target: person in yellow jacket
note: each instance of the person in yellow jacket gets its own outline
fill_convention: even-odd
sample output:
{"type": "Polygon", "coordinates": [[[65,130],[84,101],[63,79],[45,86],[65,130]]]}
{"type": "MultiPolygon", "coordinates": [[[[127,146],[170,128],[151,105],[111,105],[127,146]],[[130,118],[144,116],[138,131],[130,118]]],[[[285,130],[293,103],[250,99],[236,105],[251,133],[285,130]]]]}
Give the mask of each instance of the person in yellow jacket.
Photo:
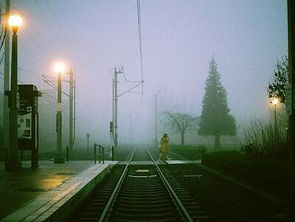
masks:
{"type": "Polygon", "coordinates": [[[163,159],[169,160],[168,155],[169,143],[169,139],[167,134],[165,133],[162,137],[160,141],[160,154],[159,158],[160,160],[163,156],[165,158],[163,159]]]}

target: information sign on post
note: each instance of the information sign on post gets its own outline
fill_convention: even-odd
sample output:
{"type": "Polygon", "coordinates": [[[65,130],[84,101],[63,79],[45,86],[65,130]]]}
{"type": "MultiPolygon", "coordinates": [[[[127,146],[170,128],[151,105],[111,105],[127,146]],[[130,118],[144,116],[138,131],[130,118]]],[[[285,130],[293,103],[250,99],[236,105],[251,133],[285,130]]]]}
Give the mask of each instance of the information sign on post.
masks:
{"type": "Polygon", "coordinates": [[[41,96],[41,92],[38,91],[36,86],[32,85],[19,85],[19,99],[18,132],[18,146],[21,151],[27,150],[31,151],[31,167],[33,168],[38,167],[38,163],[39,135],[39,128],[38,124],[39,120],[38,111],[38,97],[41,96]]]}

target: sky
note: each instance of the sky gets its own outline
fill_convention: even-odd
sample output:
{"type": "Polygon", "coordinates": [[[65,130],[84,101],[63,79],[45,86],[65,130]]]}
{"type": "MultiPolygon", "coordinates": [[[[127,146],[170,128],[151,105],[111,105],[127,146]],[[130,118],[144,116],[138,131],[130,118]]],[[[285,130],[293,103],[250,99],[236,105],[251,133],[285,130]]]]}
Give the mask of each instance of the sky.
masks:
{"type": "MultiPolygon", "coordinates": [[[[287,54],[288,43],[287,34],[287,0],[141,0],[141,17],[143,64],[144,95],[134,94],[126,94],[119,98],[119,140],[125,142],[131,140],[139,142],[144,135],[146,141],[152,141],[154,133],[154,96],[157,95],[159,113],[167,110],[200,115],[206,79],[208,75],[209,59],[215,57],[223,86],[227,89],[229,107],[237,122],[241,123],[256,118],[265,118],[270,113],[266,88],[272,77],[276,61],[287,54]]],[[[54,62],[61,60],[75,70],[77,85],[77,130],[78,138],[84,138],[86,133],[90,133],[93,141],[108,141],[108,125],[112,115],[111,101],[112,97],[112,69],[117,66],[123,66],[127,78],[131,80],[141,80],[138,36],[137,11],[136,0],[12,0],[12,11],[16,11],[24,17],[24,24],[19,31],[19,82],[24,83],[33,83],[42,91],[51,89],[40,78],[40,74],[45,74],[52,80],[56,79],[53,69],[54,62]]],[[[55,93],[46,91],[40,101],[44,110],[55,109],[55,93]]],[[[122,74],[119,78],[119,92],[123,92],[134,85],[125,83],[122,74]]],[[[40,118],[54,118],[54,112],[50,115],[44,111],[40,118]]],[[[160,128],[158,134],[162,134],[166,129],[159,122],[160,128]]],[[[64,82],[63,86],[66,91],[68,83],[64,82]]],[[[5,0],[0,0],[1,9],[5,0]]],[[[4,81],[0,78],[1,87],[4,81]]]]}

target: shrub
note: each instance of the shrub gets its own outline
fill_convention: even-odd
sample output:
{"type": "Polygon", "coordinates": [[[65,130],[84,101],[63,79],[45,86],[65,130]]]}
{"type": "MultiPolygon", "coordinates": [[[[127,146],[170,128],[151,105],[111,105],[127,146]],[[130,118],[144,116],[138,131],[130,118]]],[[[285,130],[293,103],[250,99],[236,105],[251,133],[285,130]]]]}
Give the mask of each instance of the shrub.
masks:
{"type": "Polygon", "coordinates": [[[274,120],[272,119],[268,121],[254,120],[250,122],[249,126],[243,129],[244,141],[245,145],[240,148],[242,152],[248,155],[272,154],[285,153],[287,152],[287,129],[286,131],[287,123],[287,117],[285,113],[281,112],[277,119],[277,129],[275,129],[274,120]]]}
{"type": "Polygon", "coordinates": [[[206,152],[207,154],[207,147],[203,145],[199,145],[197,148],[199,149],[197,150],[201,150],[200,151],[203,156],[206,152]]]}
{"type": "Polygon", "coordinates": [[[261,190],[265,190],[283,198],[287,197],[288,185],[288,161],[273,156],[259,156],[255,155],[249,156],[237,151],[220,151],[218,152],[213,152],[205,154],[202,159],[202,163],[212,168],[222,172],[248,184],[261,190]]]}

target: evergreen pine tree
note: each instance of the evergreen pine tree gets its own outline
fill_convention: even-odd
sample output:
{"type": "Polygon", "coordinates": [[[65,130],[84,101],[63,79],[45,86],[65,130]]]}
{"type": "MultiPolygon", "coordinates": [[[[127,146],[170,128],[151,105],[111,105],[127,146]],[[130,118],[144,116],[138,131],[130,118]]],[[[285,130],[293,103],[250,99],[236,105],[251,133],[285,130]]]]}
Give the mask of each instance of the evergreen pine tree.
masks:
{"type": "Polygon", "coordinates": [[[202,103],[202,112],[200,117],[199,130],[199,135],[209,136],[210,135],[215,137],[215,149],[220,148],[220,136],[225,135],[229,135],[231,136],[236,135],[236,131],[235,120],[232,115],[229,114],[230,110],[227,103],[227,94],[225,88],[221,85],[219,72],[218,74],[217,69],[217,65],[213,57],[209,63],[209,73],[208,77],[206,81],[205,94],[202,103]]]}

